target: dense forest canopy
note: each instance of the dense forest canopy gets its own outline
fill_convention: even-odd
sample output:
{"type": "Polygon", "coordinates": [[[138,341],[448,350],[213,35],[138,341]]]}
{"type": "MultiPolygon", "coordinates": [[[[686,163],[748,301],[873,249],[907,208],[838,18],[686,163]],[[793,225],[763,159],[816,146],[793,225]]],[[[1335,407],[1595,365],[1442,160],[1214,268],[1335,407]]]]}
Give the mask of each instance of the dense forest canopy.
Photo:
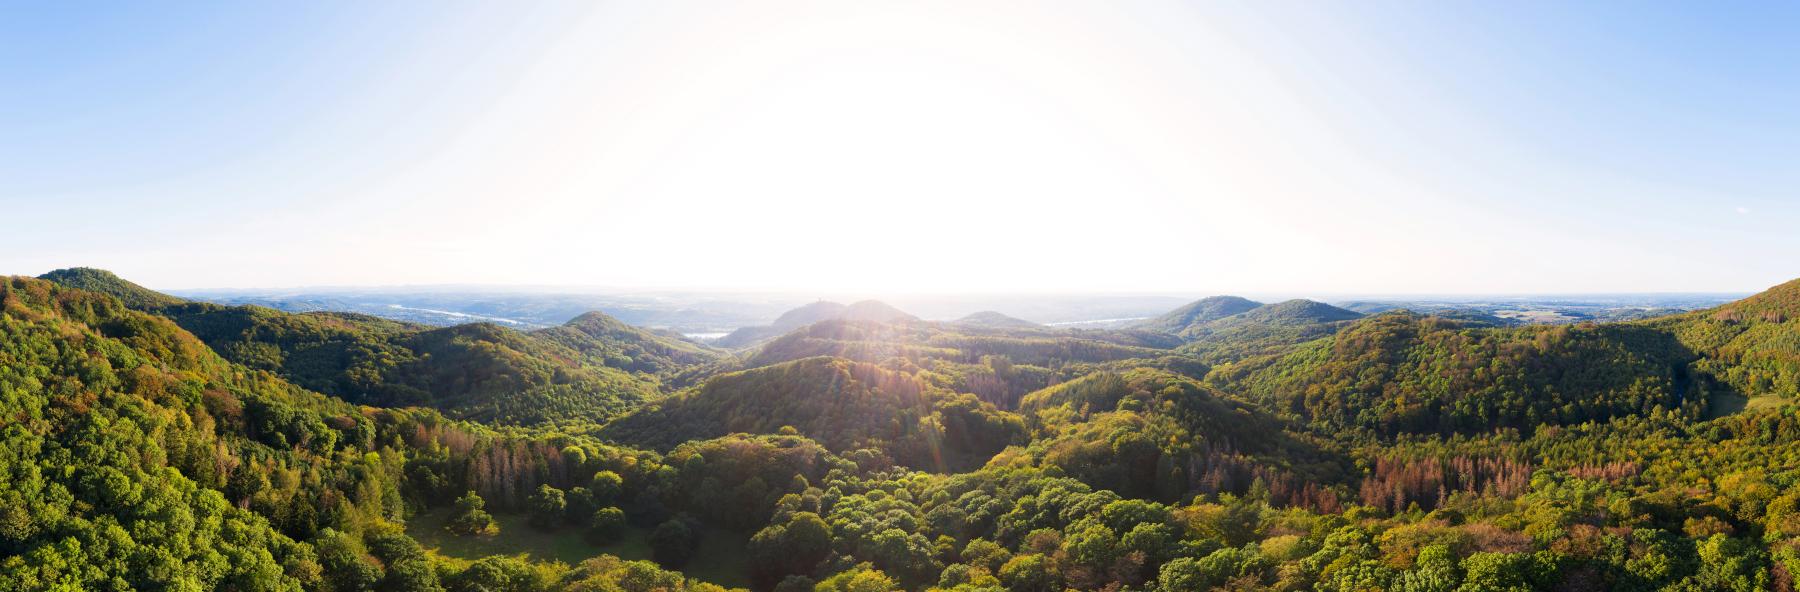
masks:
{"type": "Polygon", "coordinates": [[[1056,592],[1062,590],[1795,590],[1800,540],[1800,280],[1715,309],[1626,322],[1527,326],[1471,316],[1370,310],[1368,315],[1307,300],[1264,305],[1229,296],[1205,299],[1128,330],[1063,330],[987,313],[952,322],[927,322],[878,302],[812,304],[715,348],[592,313],[533,332],[482,323],[437,328],[337,312],[293,313],[183,301],[89,268],[0,281],[0,590],[650,591],[657,590],[1056,592]]]}

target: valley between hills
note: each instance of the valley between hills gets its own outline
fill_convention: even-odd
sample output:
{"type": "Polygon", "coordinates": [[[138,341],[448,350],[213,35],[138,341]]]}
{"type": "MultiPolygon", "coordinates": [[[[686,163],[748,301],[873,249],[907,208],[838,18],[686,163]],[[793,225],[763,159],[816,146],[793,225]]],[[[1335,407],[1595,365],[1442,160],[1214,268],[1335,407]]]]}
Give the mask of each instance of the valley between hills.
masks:
{"type": "Polygon", "coordinates": [[[591,311],[563,322],[427,324],[352,312],[213,303],[154,292],[101,269],[77,268],[0,279],[0,590],[762,591],[1361,590],[1794,590],[1800,551],[1800,279],[1719,306],[1538,323],[1469,310],[1209,297],[1146,319],[1100,327],[1054,327],[991,311],[935,322],[878,301],[810,304],[708,341],[591,311]]]}

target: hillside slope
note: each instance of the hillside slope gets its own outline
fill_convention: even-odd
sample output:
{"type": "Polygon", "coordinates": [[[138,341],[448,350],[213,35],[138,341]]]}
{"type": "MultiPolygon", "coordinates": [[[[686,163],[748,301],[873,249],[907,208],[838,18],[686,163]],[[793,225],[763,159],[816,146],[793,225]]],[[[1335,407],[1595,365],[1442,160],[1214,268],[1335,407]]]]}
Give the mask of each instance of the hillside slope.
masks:
{"type": "Polygon", "coordinates": [[[1645,321],[1646,325],[1671,332],[1686,346],[1702,358],[1695,366],[1696,370],[1718,380],[1745,397],[1772,396],[1793,400],[1800,396],[1800,280],[1794,280],[1741,300],[1711,309],[1645,321]]]}
{"type": "Polygon", "coordinates": [[[1088,484],[1133,497],[1168,500],[1238,490],[1256,481],[1262,482],[1281,503],[1330,506],[1329,496],[1318,484],[1341,480],[1348,469],[1343,454],[1322,448],[1318,440],[1291,431],[1288,424],[1265,411],[1190,378],[1159,369],[1140,367],[1096,372],[1026,395],[1019,408],[1034,429],[1034,440],[1027,448],[995,458],[996,466],[1026,462],[1036,466],[1054,466],[1088,484]]]}
{"type": "Polygon", "coordinates": [[[632,327],[597,312],[579,317],[562,326],[527,333],[483,322],[447,327],[430,327],[347,313],[288,313],[255,306],[227,306],[161,297],[102,271],[90,270],[56,277],[98,285],[131,296],[127,304],[171,319],[229,360],[254,369],[270,371],[302,387],[363,404],[384,406],[427,405],[458,417],[504,423],[527,424],[574,418],[603,421],[660,396],[660,380],[719,355],[708,348],[632,327]]]}
{"type": "MultiPolygon", "coordinates": [[[[293,538],[313,531],[331,490],[360,487],[382,473],[378,466],[361,475],[319,471],[337,455],[370,449],[373,430],[354,408],[231,365],[167,320],[128,309],[121,301],[102,294],[63,288],[42,280],[0,277],[0,410],[9,421],[0,438],[0,589],[291,589],[319,585],[320,566],[311,548],[293,538]],[[220,490],[229,488],[240,467],[309,473],[317,479],[262,496],[229,499],[220,490]],[[281,521],[245,508],[284,508],[281,521]]],[[[370,497],[367,504],[329,509],[348,514],[381,509],[383,501],[370,497]]]]}
{"type": "Polygon", "coordinates": [[[1684,368],[1695,357],[1670,334],[1643,326],[1625,325],[1482,327],[1459,321],[1395,311],[1356,321],[1329,337],[1298,346],[1287,353],[1214,369],[1210,382],[1327,430],[1362,429],[1378,434],[1483,432],[1506,426],[1528,432],[1543,424],[1570,424],[1681,408],[1695,415],[1704,403],[1693,396],[1698,386],[1684,368]]]}
{"type": "Polygon", "coordinates": [[[1297,299],[1261,306],[1245,312],[1189,327],[1179,334],[1191,342],[1181,350],[1210,363],[1220,363],[1279,352],[1290,346],[1331,334],[1362,315],[1358,313],[1315,301],[1297,299]]]}
{"type": "Polygon", "coordinates": [[[68,287],[108,295],[118,299],[128,307],[143,309],[182,303],[183,299],[153,291],[123,279],[109,271],[95,268],[76,267],[55,270],[39,276],[38,278],[68,287]]]}
{"type": "Polygon", "coordinates": [[[601,435],[621,441],[665,450],[690,439],[717,437],[736,432],[768,434],[790,427],[838,452],[866,448],[880,449],[901,463],[936,471],[975,464],[1024,436],[1020,419],[967,395],[959,395],[928,384],[912,374],[839,358],[811,357],[714,377],[698,388],[644,408],[606,426],[601,435]]]}
{"type": "Polygon", "coordinates": [[[1135,333],[1094,331],[1069,332],[1040,329],[997,330],[984,328],[966,328],[951,324],[914,322],[893,324],[861,321],[826,321],[806,327],[766,342],[743,357],[741,368],[752,368],[817,356],[831,356],[871,363],[914,366],[929,370],[928,379],[944,389],[975,394],[1002,408],[1011,408],[1023,394],[1071,377],[1069,372],[1078,366],[1140,358],[1153,358],[1170,353],[1166,350],[1099,339],[1104,336],[1123,341],[1135,341],[1135,333]]]}
{"type": "Polygon", "coordinates": [[[1261,303],[1235,296],[1213,296],[1196,301],[1154,318],[1138,324],[1136,328],[1151,330],[1174,334],[1180,334],[1193,327],[1231,316],[1247,312],[1263,305],[1261,303]]]}
{"type": "Polygon", "coordinates": [[[916,317],[879,301],[865,300],[848,305],[827,301],[821,301],[802,306],[784,313],[768,326],[743,327],[720,339],[716,342],[720,347],[733,348],[747,347],[797,329],[820,322],[836,320],[893,323],[917,321],[916,317]]]}

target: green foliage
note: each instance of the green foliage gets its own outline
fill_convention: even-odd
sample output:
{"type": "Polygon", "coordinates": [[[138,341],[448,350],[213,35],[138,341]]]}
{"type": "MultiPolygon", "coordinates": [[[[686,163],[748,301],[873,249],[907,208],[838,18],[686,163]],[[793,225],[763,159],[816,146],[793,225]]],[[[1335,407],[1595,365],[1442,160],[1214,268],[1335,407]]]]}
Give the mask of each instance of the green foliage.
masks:
{"type": "Polygon", "coordinates": [[[534,527],[547,530],[555,529],[561,526],[566,514],[567,504],[565,493],[561,490],[544,483],[528,500],[531,522],[534,527]]]}
{"type": "Polygon", "coordinates": [[[756,581],[763,585],[775,584],[792,575],[804,575],[812,573],[815,567],[827,558],[832,550],[833,534],[830,526],[817,514],[810,512],[793,513],[785,524],[773,524],[757,532],[750,542],[749,551],[756,581]]]}
{"type": "Polygon", "coordinates": [[[688,592],[726,592],[725,588],[684,577],[681,573],[663,570],[654,563],[646,561],[627,561],[608,556],[602,556],[584,561],[562,576],[554,589],[575,592],[622,592],[645,591],[688,592]]]}
{"type": "Polygon", "coordinates": [[[1668,334],[1633,325],[1537,326],[1514,328],[1472,328],[1454,321],[1397,311],[1356,322],[1333,337],[1309,343],[1288,354],[1215,369],[1208,381],[1328,430],[1366,430],[1377,434],[1477,432],[1503,427],[1530,430],[1541,424],[1569,424],[1615,417],[1698,405],[1684,388],[1694,383],[1681,369],[1692,357],[1668,334]]]}
{"type": "Polygon", "coordinates": [[[583,315],[562,326],[527,333],[485,323],[433,328],[344,313],[287,313],[254,306],[228,307],[197,302],[166,306],[160,310],[227,358],[250,367],[274,372],[301,386],[359,403],[388,406],[429,405],[460,417],[500,423],[529,424],[573,418],[605,420],[658,395],[659,381],[686,366],[711,360],[716,354],[699,346],[633,328],[598,313],[583,315]]]}
{"type": "Polygon", "coordinates": [[[1181,334],[1206,323],[1247,312],[1262,306],[1260,303],[1236,296],[1213,296],[1190,303],[1165,314],[1138,324],[1139,328],[1173,334],[1181,334]]]}
{"type": "Polygon", "coordinates": [[[607,544],[617,540],[622,534],[627,526],[626,518],[623,511],[615,507],[606,507],[595,511],[588,520],[589,537],[600,544],[607,544]]]}
{"type": "Polygon", "coordinates": [[[905,372],[837,358],[807,358],[796,361],[719,376],[695,390],[645,408],[610,425],[603,432],[608,438],[666,448],[686,440],[714,437],[736,432],[773,433],[787,426],[840,452],[865,447],[881,450],[895,460],[913,466],[941,469],[981,460],[1024,436],[1023,424],[1018,418],[968,396],[949,393],[905,372]]]}
{"type": "Polygon", "coordinates": [[[498,533],[498,527],[492,516],[485,509],[485,501],[472,491],[457,499],[455,505],[455,513],[447,526],[452,533],[466,536],[479,535],[492,535],[498,533]]]}
{"type": "Polygon", "coordinates": [[[814,592],[890,592],[902,589],[899,583],[879,570],[871,568],[865,564],[857,566],[837,574],[820,582],[813,588],[814,592]]]}
{"type": "Polygon", "coordinates": [[[77,267],[55,270],[38,277],[42,279],[65,287],[111,296],[117,299],[126,306],[138,310],[153,311],[160,307],[182,303],[182,299],[153,291],[123,279],[109,271],[92,268],[77,267]]]}
{"type": "Polygon", "coordinates": [[[328,521],[376,519],[400,509],[385,484],[398,468],[350,447],[367,446],[366,423],[352,408],[231,366],[169,321],[130,310],[114,298],[24,278],[0,279],[0,417],[0,544],[0,589],[209,589],[213,588],[290,589],[319,585],[320,561],[306,542],[328,521]],[[278,420],[260,415],[248,424],[244,409],[283,410],[278,420]],[[320,500],[329,492],[359,494],[332,506],[320,500]],[[278,478],[265,486],[264,474],[278,478]]]}
{"type": "Polygon", "coordinates": [[[1795,280],[1746,299],[1713,309],[1649,321],[1644,324],[1672,333],[1685,346],[1701,356],[1694,364],[1695,370],[1745,396],[1774,395],[1792,399],[1800,394],[1800,280],[1795,280]]]}
{"type": "Polygon", "coordinates": [[[1258,480],[1282,502],[1331,507],[1330,497],[1316,482],[1339,477],[1344,460],[1315,440],[1296,433],[1275,417],[1189,378],[1161,370],[1141,368],[1120,372],[1102,371],[1027,395],[1020,409],[1029,414],[1038,437],[1016,457],[998,456],[994,463],[1025,462],[1038,466],[1052,466],[1097,488],[1113,490],[1125,496],[1172,501],[1196,493],[1247,492],[1258,480]]]}
{"type": "Polygon", "coordinates": [[[1800,564],[1800,408],[1775,405],[1708,420],[1700,409],[1709,393],[1785,394],[1791,289],[1710,311],[1628,324],[1512,328],[1398,313],[1353,320],[1311,303],[1282,303],[1196,324],[1186,354],[1143,332],[1063,332],[1044,328],[837,320],[807,326],[735,361],[592,315],[555,330],[526,333],[479,325],[439,330],[346,315],[298,315],[161,300],[94,273],[60,275],[133,300],[17,277],[0,283],[0,590],[721,590],[694,577],[754,584],[758,590],[1406,590],[1785,590],[1800,564]],[[604,386],[613,377],[643,387],[635,399],[604,386]],[[697,385],[659,404],[662,387],[697,385]],[[652,443],[666,454],[599,440],[652,443]]]}
{"type": "Polygon", "coordinates": [[[654,558],[657,563],[669,568],[678,569],[688,563],[699,544],[699,534],[693,518],[682,515],[670,519],[657,526],[649,538],[654,558]]]}
{"type": "Polygon", "coordinates": [[[1219,364],[1280,353],[1297,344],[1331,335],[1362,315],[1355,312],[1308,300],[1290,300],[1284,302],[1264,305],[1242,313],[1188,326],[1178,334],[1191,342],[1181,350],[1210,364],[1219,364]]]}
{"type": "Polygon", "coordinates": [[[623,479],[618,473],[611,471],[600,471],[595,473],[587,488],[595,503],[602,505],[610,504],[617,500],[623,491],[623,479]]]}

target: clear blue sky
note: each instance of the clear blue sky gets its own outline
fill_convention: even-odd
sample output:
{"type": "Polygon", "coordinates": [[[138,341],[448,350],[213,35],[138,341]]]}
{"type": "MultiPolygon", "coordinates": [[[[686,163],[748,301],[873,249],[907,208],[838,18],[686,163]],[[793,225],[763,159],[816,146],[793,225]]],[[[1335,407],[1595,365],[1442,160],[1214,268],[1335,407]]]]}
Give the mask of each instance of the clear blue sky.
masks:
{"type": "Polygon", "coordinates": [[[8,2],[0,11],[0,273],[34,274],[69,265],[101,266],[159,288],[438,283],[507,283],[855,291],[1082,291],[1424,293],[1756,290],[1800,275],[1800,3],[1341,2],[820,2],[445,3],[441,2],[171,3],[8,2]]]}

